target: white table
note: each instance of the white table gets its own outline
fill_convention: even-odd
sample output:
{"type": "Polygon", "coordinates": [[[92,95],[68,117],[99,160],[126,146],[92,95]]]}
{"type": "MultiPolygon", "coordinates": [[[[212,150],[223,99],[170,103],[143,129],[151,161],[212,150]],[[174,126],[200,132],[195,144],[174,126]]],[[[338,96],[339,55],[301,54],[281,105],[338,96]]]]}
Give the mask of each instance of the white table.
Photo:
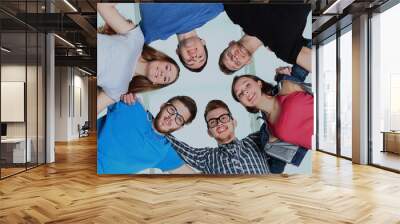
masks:
{"type": "Polygon", "coordinates": [[[1,139],[1,141],[2,147],[7,146],[13,146],[13,163],[20,163],[31,162],[31,146],[32,142],[30,138],[27,138],[27,146],[25,151],[25,138],[4,138],[6,139],[1,139]]]}

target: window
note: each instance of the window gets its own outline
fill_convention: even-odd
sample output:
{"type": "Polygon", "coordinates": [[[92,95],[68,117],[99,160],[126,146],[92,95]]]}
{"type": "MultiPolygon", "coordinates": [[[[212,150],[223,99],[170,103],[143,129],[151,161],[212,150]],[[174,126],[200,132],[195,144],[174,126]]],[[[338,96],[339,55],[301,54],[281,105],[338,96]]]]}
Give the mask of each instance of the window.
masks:
{"type": "Polygon", "coordinates": [[[344,33],[340,36],[340,154],[345,157],[352,158],[352,38],[351,25],[348,31],[345,29],[344,33]]]}
{"type": "Polygon", "coordinates": [[[372,42],[371,51],[372,66],[371,79],[371,100],[370,98],[371,109],[370,113],[372,125],[371,124],[372,152],[371,157],[373,164],[393,169],[400,170],[400,102],[399,98],[400,94],[400,70],[398,58],[398,54],[400,51],[400,34],[397,29],[400,18],[400,6],[399,4],[381,13],[374,15],[371,19],[372,42]]]}
{"type": "MultiPolygon", "coordinates": [[[[3,100],[0,106],[0,110],[2,114],[11,115],[18,115],[16,119],[8,119],[5,116],[1,118],[1,123],[5,130],[2,131],[2,138],[0,146],[0,178],[4,178],[11,175],[18,173],[45,163],[45,65],[45,60],[46,56],[45,47],[45,34],[27,26],[6,14],[0,12],[0,17],[11,22],[2,24],[0,35],[1,54],[0,63],[1,74],[0,79],[1,85],[1,98],[9,99],[7,103],[3,100]],[[10,95],[14,93],[20,97],[13,98],[19,100],[12,102],[10,95]],[[12,110],[10,104],[19,111],[12,110]]],[[[36,1],[34,2],[18,2],[18,6],[22,13],[39,13],[43,11],[41,7],[45,2],[43,1],[36,1]]],[[[3,3],[15,7],[15,2],[3,3]]]]}
{"type": "Polygon", "coordinates": [[[318,53],[318,61],[319,65],[318,70],[318,109],[318,149],[324,151],[332,153],[336,153],[336,83],[336,40],[334,35],[331,40],[319,46],[318,53]]]}

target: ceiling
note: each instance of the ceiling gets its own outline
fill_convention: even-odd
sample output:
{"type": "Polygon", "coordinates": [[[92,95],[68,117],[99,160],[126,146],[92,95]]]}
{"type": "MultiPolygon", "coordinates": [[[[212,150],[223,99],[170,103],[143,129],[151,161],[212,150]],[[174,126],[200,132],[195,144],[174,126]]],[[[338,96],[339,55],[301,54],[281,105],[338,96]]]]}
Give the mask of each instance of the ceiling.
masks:
{"type": "MultiPolygon", "coordinates": [[[[37,50],[36,46],[43,47],[41,43],[37,44],[35,35],[29,33],[25,40],[25,32],[53,32],[74,46],[69,44],[57,37],[55,40],[56,65],[62,65],[79,66],[96,73],[96,5],[99,0],[47,0],[47,6],[45,0],[0,0],[0,27],[2,31],[1,43],[13,52],[7,54],[9,58],[20,58],[28,52],[28,60],[37,50]]],[[[313,16],[312,20],[313,24],[312,30],[314,43],[319,40],[325,38],[335,32],[338,26],[344,26],[351,23],[353,17],[365,12],[376,8],[389,1],[387,0],[280,0],[269,0],[268,3],[295,3],[304,2],[312,5],[313,16]]]]}
{"type": "Polygon", "coordinates": [[[313,34],[313,40],[314,44],[330,36],[335,33],[337,29],[341,29],[345,27],[351,23],[353,18],[365,13],[367,13],[376,9],[384,4],[390,0],[310,0],[305,2],[312,3],[313,15],[313,20],[312,18],[313,26],[312,30],[313,34]]]}
{"type": "Polygon", "coordinates": [[[12,61],[24,60],[37,57],[37,51],[44,49],[44,43],[39,42],[44,38],[37,38],[40,33],[51,32],[59,35],[55,39],[55,43],[56,65],[69,66],[78,66],[95,74],[96,72],[96,7],[97,1],[89,0],[48,0],[46,6],[46,1],[30,0],[0,0],[0,27],[2,31],[1,40],[1,45],[12,51],[8,53],[2,51],[2,55],[8,55],[2,58],[12,61]]]}

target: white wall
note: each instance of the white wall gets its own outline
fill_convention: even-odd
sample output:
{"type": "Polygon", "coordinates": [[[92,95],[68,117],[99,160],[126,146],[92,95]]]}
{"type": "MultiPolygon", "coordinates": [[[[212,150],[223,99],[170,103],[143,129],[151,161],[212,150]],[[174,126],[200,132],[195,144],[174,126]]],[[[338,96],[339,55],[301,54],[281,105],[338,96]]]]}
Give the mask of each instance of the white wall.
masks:
{"type": "MultiPolygon", "coordinates": [[[[36,80],[31,79],[31,75],[36,75],[36,67],[32,66],[28,66],[15,64],[11,64],[7,65],[1,65],[1,81],[9,81],[14,82],[14,81],[26,83],[26,70],[28,75],[29,87],[33,88],[27,88],[27,106],[29,107],[27,115],[27,121],[29,122],[28,127],[28,136],[29,138],[29,133],[33,132],[30,128],[36,132],[36,122],[37,118],[36,112],[37,103],[36,94],[36,80]]],[[[7,133],[8,137],[25,137],[25,122],[7,122],[8,126],[7,129],[7,133]]],[[[1,110],[7,110],[10,108],[1,108],[1,110]]]]}
{"type": "Polygon", "coordinates": [[[88,78],[81,72],[75,68],[69,67],[56,67],[55,72],[55,87],[55,141],[69,141],[78,138],[78,124],[83,125],[88,119],[88,78]],[[82,108],[82,114],[79,110],[79,104],[82,108]],[[79,98],[79,94],[82,96],[79,98]]]}
{"type": "MultiPolygon", "coordinates": [[[[1,67],[1,81],[24,82],[26,86],[26,107],[24,102],[24,105],[21,109],[24,115],[26,111],[26,120],[22,122],[7,122],[7,137],[12,138],[23,138],[27,137],[30,141],[28,141],[31,149],[32,161],[36,163],[37,153],[39,153],[39,163],[44,163],[44,133],[45,135],[44,127],[45,123],[43,111],[44,109],[44,98],[43,79],[44,75],[40,66],[33,66],[29,65],[27,66],[19,64],[3,64],[1,67]]],[[[13,110],[10,108],[2,107],[1,110],[13,110]]],[[[24,95],[24,92],[20,93],[24,95]]],[[[6,95],[1,97],[7,97],[6,95]]]]}

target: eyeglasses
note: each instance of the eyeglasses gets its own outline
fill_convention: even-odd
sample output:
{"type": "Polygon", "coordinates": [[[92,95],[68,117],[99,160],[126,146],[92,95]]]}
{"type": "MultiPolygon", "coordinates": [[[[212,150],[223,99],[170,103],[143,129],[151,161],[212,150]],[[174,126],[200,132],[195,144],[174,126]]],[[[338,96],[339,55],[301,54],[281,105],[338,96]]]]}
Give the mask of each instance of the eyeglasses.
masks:
{"type": "Polygon", "coordinates": [[[185,123],[184,117],[180,114],[178,112],[176,108],[173,104],[169,103],[166,103],[167,107],[166,109],[168,113],[172,116],[175,115],[175,123],[179,126],[183,126],[185,123]]]}
{"type": "Polygon", "coordinates": [[[218,126],[218,122],[225,123],[229,122],[232,119],[231,114],[227,113],[229,114],[223,114],[221,115],[217,118],[213,118],[207,121],[207,124],[208,128],[213,128],[217,126],[218,126]]]}

